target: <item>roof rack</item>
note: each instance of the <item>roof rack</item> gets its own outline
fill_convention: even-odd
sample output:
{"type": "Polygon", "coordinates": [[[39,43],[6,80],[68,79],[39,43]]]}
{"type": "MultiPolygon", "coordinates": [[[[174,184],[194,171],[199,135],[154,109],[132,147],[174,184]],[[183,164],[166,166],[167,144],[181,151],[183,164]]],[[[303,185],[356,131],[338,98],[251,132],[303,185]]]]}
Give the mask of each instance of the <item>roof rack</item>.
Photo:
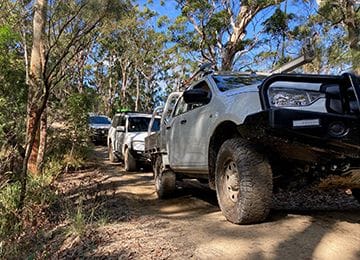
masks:
{"type": "Polygon", "coordinates": [[[128,111],[124,111],[116,112],[116,114],[130,114],[135,113],[142,114],[146,114],[146,112],[133,111],[129,110],[128,111]]]}

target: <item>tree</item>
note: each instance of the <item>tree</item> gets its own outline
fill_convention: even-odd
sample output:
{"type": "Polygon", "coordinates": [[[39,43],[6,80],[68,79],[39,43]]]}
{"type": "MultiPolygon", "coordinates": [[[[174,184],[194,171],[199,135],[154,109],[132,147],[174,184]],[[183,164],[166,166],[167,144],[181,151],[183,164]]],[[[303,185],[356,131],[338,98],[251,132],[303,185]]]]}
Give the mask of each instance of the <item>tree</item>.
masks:
{"type": "Polygon", "coordinates": [[[103,27],[101,34],[102,36],[97,47],[99,51],[93,54],[95,63],[95,72],[94,86],[103,98],[107,108],[105,113],[109,113],[109,105],[139,111],[149,111],[153,106],[153,94],[157,91],[158,85],[158,81],[163,79],[170,65],[169,53],[165,50],[165,44],[168,39],[164,33],[156,31],[150,24],[150,20],[156,16],[156,13],[147,8],[141,10],[136,6],[120,19],[105,19],[109,26],[103,27]]]}
{"type": "Polygon", "coordinates": [[[271,16],[262,23],[264,27],[264,31],[270,38],[268,41],[270,45],[276,46],[275,51],[273,57],[274,58],[273,65],[282,65],[288,61],[288,57],[286,57],[286,42],[289,41],[293,33],[290,28],[289,24],[291,20],[295,19],[295,14],[291,13],[287,13],[287,1],[285,1],[284,10],[281,10],[280,5],[271,16]]]}
{"type": "Polygon", "coordinates": [[[26,178],[28,170],[33,173],[38,173],[43,160],[46,138],[46,109],[48,100],[50,95],[56,86],[70,75],[72,69],[68,65],[79,53],[90,45],[93,39],[90,35],[99,26],[102,19],[117,7],[124,10],[122,1],[99,1],[95,0],[87,1],[56,1],[38,0],[34,2],[33,33],[33,40],[30,63],[30,75],[28,96],[27,129],[26,133],[25,154],[22,172],[22,189],[20,203],[20,208],[22,207],[26,191],[26,178]]]}
{"type": "Polygon", "coordinates": [[[342,27],[347,33],[347,43],[351,54],[351,58],[354,71],[360,74],[360,12],[360,7],[358,1],[350,0],[339,0],[333,1],[327,0],[318,1],[320,7],[319,10],[319,22],[323,22],[334,27],[342,27]]]}
{"type": "Polygon", "coordinates": [[[248,35],[247,31],[250,24],[257,15],[268,7],[280,2],[275,0],[255,1],[248,0],[244,1],[224,0],[226,1],[188,0],[178,0],[177,2],[182,11],[181,15],[177,19],[172,28],[174,31],[173,36],[175,41],[182,45],[186,45],[191,50],[195,50],[200,52],[202,59],[218,66],[220,64],[221,70],[231,70],[236,60],[243,54],[247,52],[255,46],[258,40],[255,31],[253,36],[248,35]],[[188,21],[192,24],[194,30],[189,30],[188,21]]]}

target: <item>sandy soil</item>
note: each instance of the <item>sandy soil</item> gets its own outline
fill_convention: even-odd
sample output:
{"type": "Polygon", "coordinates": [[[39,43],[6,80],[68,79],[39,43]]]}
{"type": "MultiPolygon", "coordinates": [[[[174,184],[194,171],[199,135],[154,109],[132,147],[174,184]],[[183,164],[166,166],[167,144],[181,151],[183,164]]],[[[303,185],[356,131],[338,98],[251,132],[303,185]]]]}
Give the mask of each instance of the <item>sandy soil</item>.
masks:
{"type": "Polygon", "coordinates": [[[263,224],[240,226],[227,222],[221,213],[217,203],[215,193],[196,181],[191,180],[178,183],[179,188],[174,198],[167,200],[157,200],[151,172],[126,173],[121,164],[111,164],[106,159],[106,147],[97,147],[95,152],[101,166],[95,170],[64,175],[58,184],[65,196],[74,201],[83,201],[84,207],[88,205],[94,219],[103,220],[103,224],[88,224],[83,236],[60,236],[61,226],[57,227],[50,236],[51,253],[50,258],[144,259],[312,259],[360,259],[360,205],[348,194],[336,192],[327,193],[303,192],[288,194],[280,194],[274,198],[273,209],[268,220],[263,224]]]}

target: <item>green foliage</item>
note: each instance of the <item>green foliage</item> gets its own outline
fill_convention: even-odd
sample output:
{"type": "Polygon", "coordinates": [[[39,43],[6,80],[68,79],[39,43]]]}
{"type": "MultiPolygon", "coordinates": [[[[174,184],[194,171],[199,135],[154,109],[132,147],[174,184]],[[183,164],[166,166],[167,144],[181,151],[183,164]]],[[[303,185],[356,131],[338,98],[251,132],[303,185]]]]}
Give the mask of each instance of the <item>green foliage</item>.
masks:
{"type": "Polygon", "coordinates": [[[0,193],[0,241],[12,235],[13,233],[16,234],[21,230],[21,224],[18,220],[17,208],[20,191],[20,187],[19,183],[13,183],[1,188],[0,193]]]}
{"type": "Polygon", "coordinates": [[[288,13],[284,12],[279,8],[277,8],[272,16],[267,19],[262,23],[265,27],[264,29],[266,33],[274,35],[278,35],[282,36],[286,34],[289,30],[289,25],[288,25],[291,20],[295,18],[295,15],[291,13],[287,14],[288,13]]]}
{"type": "Polygon", "coordinates": [[[76,131],[79,130],[85,130],[87,127],[88,123],[87,118],[88,120],[88,114],[91,110],[93,103],[92,97],[86,94],[76,93],[74,93],[69,96],[66,102],[66,114],[67,120],[66,120],[72,130],[76,131]]]}
{"type": "Polygon", "coordinates": [[[84,199],[82,195],[78,200],[76,207],[76,211],[68,208],[68,215],[70,223],[68,227],[68,234],[78,236],[80,237],[85,234],[87,226],[95,224],[99,226],[106,224],[108,220],[106,213],[99,211],[97,215],[96,212],[99,208],[99,205],[89,205],[92,207],[88,208],[84,205],[84,199]]]}
{"type": "Polygon", "coordinates": [[[7,47],[11,47],[17,42],[20,40],[20,37],[12,31],[11,27],[9,25],[5,25],[0,27],[0,44],[1,48],[7,47]]]}
{"type": "Polygon", "coordinates": [[[169,20],[166,16],[157,17],[155,12],[147,7],[142,9],[135,7],[120,19],[106,19],[107,26],[102,29],[102,37],[99,41],[99,51],[96,55],[96,59],[106,61],[101,63],[92,71],[96,76],[95,81],[90,83],[96,86],[97,93],[101,99],[101,106],[98,106],[96,110],[108,115],[120,108],[127,107],[134,111],[136,105],[137,95],[140,101],[137,108],[142,111],[149,111],[154,106],[155,96],[160,87],[158,82],[167,78],[166,72],[172,65],[172,60],[169,56],[165,45],[168,41],[168,37],[164,33],[154,29],[150,22],[157,21],[159,26],[166,26],[169,20]],[[139,91],[137,91],[137,83],[139,83],[139,91]]]}
{"type": "Polygon", "coordinates": [[[75,213],[73,210],[70,212],[69,213],[70,219],[70,223],[68,231],[69,234],[74,235],[80,236],[80,237],[85,233],[86,229],[87,222],[86,216],[84,212],[83,205],[83,200],[81,197],[76,209],[75,213]]]}
{"type": "Polygon", "coordinates": [[[56,150],[61,151],[63,163],[66,165],[67,169],[78,169],[85,165],[85,160],[89,155],[89,138],[90,134],[88,124],[88,119],[89,113],[92,109],[95,101],[94,96],[90,93],[73,93],[68,97],[64,107],[65,111],[66,132],[63,137],[66,141],[56,150]]]}
{"type": "Polygon", "coordinates": [[[170,21],[168,17],[166,16],[160,16],[157,21],[157,25],[158,27],[162,27],[169,23],[170,21]]]}
{"type": "Polygon", "coordinates": [[[44,220],[44,210],[49,207],[57,201],[57,196],[52,187],[52,184],[54,180],[59,173],[60,169],[55,167],[51,168],[50,165],[47,165],[43,174],[36,176],[29,176],[28,183],[28,194],[25,201],[25,204],[22,215],[19,214],[18,209],[20,190],[20,182],[15,182],[9,183],[3,186],[0,190],[0,240],[5,240],[11,238],[15,238],[23,230],[35,223],[41,225],[41,221],[44,220]]]}
{"type": "Polygon", "coordinates": [[[181,9],[181,13],[170,27],[172,39],[183,50],[190,53],[195,57],[203,62],[210,62],[214,64],[216,68],[231,70],[234,64],[239,61],[242,55],[256,46],[258,42],[256,35],[261,32],[261,27],[252,24],[252,20],[260,21],[264,15],[263,11],[269,6],[277,4],[278,1],[267,0],[259,1],[230,1],[182,0],[177,2],[181,9]],[[248,26],[252,25],[251,29],[251,33],[248,33],[248,26]]]}
{"type": "Polygon", "coordinates": [[[25,84],[25,70],[22,58],[19,54],[18,42],[19,38],[17,34],[13,32],[10,26],[6,25],[2,26],[0,25],[0,112],[0,147],[2,141],[6,141],[10,138],[14,138],[14,136],[21,140],[21,137],[24,130],[24,117],[26,109],[26,102],[27,88],[25,84]]]}
{"type": "Polygon", "coordinates": [[[77,170],[81,169],[85,167],[88,159],[90,158],[92,151],[89,147],[89,144],[86,142],[81,142],[75,146],[68,152],[64,154],[63,163],[66,167],[66,171],[73,170],[77,170]]]}
{"type": "Polygon", "coordinates": [[[17,174],[22,161],[20,161],[18,151],[11,146],[17,146],[22,144],[25,128],[27,88],[25,82],[25,71],[19,34],[16,30],[16,21],[19,17],[14,13],[9,12],[14,3],[4,2],[0,14],[5,15],[0,21],[0,242],[10,236],[18,234],[21,230],[22,226],[17,209],[19,203],[20,185],[17,180],[17,174]]]}
{"type": "MultiPolygon", "coordinates": [[[[320,2],[319,14],[316,16],[317,20],[325,29],[334,31],[341,30],[346,33],[340,41],[344,41],[348,47],[347,53],[349,54],[350,60],[352,67],[356,72],[360,74],[359,54],[360,50],[360,8],[356,5],[356,1],[333,1],[325,0],[320,2]]],[[[336,44],[336,41],[333,42],[336,44]]]]}

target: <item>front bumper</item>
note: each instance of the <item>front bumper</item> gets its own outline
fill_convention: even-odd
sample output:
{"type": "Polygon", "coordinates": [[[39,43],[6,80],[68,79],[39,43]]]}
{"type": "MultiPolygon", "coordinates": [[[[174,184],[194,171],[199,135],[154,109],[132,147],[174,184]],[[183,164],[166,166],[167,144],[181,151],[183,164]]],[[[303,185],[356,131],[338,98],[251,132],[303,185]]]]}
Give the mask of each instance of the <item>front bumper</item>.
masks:
{"type": "Polygon", "coordinates": [[[277,151],[284,156],[290,158],[316,162],[324,159],[343,159],[345,158],[360,159],[360,118],[353,116],[342,115],[327,113],[321,113],[288,109],[269,109],[248,117],[243,125],[239,126],[239,132],[245,136],[277,151]]]}
{"type": "Polygon", "coordinates": [[[295,74],[275,74],[269,77],[261,84],[259,88],[263,111],[250,116],[245,121],[245,125],[239,126],[239,130],[245,136],[263,144],[284,157],[289,157],[298,160],[310,161],[317,162],[325,160],[329,161],[334,160],[354,159],[358,165],[360,154],[360,82],[359,78],[352,74],[346,73],[340,76],[313,75],[295,74]],[[298,82],[306,84],[311,83],[321,84],[320,91],[326,94],[327,102],[332,100],[331,92],[327,94],[327,88],[333,85],[338,86],[338,92],[337,96],[341,105],[341,109],[336,111],[331,112],[331,106],[327,103],[326,107],[329,113],[272,107],[269,101],[268,90],[274,82],[298,82]],[[357,104],[357,109],[354,109],[350,104],[357,104]]]}
{"type": "Polygon", "coordinates": [[[147,157],[144,151],[130,150],[131,155],[135,158],[136,161],[144,163],[151,163],[150,159],[147,157]]]}
{"type": "Polygon", "coordinates": [[[91,132],[91,139],[94,141],[106,141],[107,139],[108,133],[108,129],[92,129],[91,132]]]}

